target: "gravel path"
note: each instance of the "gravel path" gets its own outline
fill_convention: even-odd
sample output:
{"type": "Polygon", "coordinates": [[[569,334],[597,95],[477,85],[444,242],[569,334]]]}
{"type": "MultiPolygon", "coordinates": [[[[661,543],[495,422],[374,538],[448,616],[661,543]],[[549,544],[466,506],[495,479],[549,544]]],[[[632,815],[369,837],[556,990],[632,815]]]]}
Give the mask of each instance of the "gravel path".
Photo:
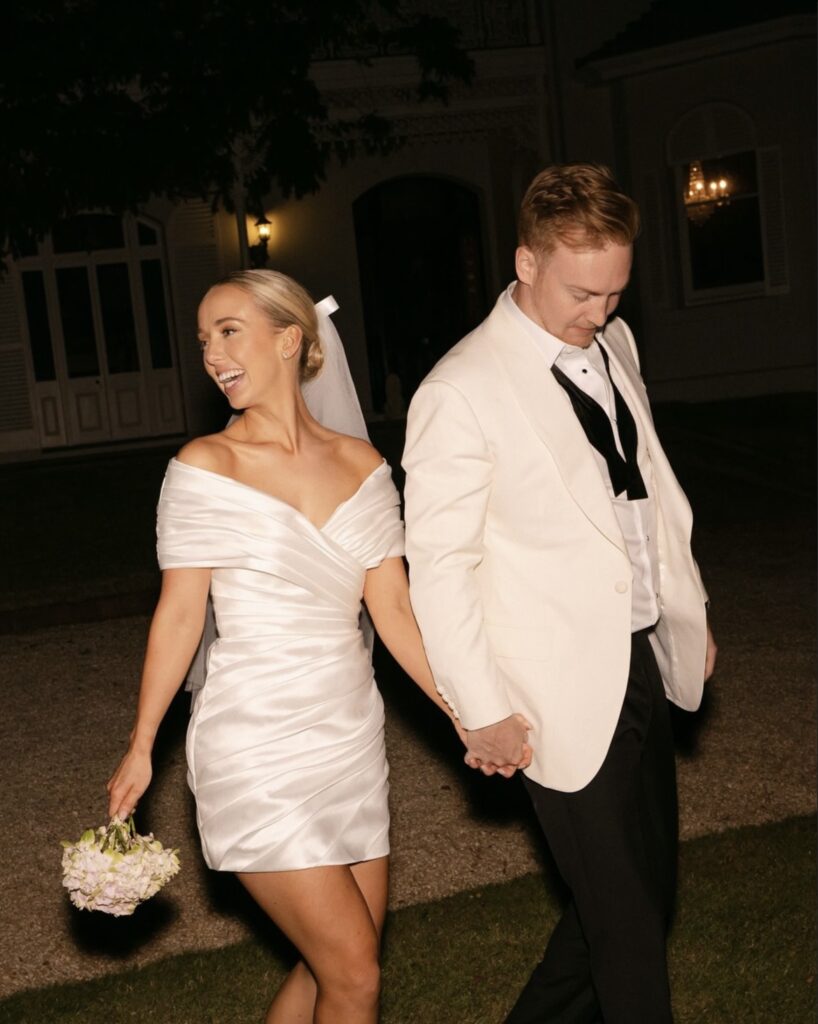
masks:
{"type": "MultiPolygon", "coordinates": [[[[0,995],[43,984],[95,976],[154,961],[186,949],[214,947],[236,941],[261,926],[233,878],[207,873],[200,858],[183,766],[186,697],[176,702],[162,735],[155,785],[140,807],[140,826],[181,849],[183,871],[167,890],[130,919],[115,920],[72,911],[60,885],[58,842],[104,820],[104,782],[122,749],[130,724],[147,621],[142,616],[73,627],[53,627],[2,640],[0,679],[5,707],[0,733],[6,768],[3,792],[0,931],[0,995]]],[[[701,527],[696,546],[710,592],[720,653],[719,669],[701,713],[677,717],[682,838],[809,812],[815,807],[813,523],[804,517],[781,526],[778,520],[701,527]]],[[[461,765],[446,723],[419,701],[392,669],[379,673],[387,704],[389,756],[392,768],[393,852],[391,907],[398,907],[538,870],[541,853],[521,785],[477,776],[461,765]]]]}

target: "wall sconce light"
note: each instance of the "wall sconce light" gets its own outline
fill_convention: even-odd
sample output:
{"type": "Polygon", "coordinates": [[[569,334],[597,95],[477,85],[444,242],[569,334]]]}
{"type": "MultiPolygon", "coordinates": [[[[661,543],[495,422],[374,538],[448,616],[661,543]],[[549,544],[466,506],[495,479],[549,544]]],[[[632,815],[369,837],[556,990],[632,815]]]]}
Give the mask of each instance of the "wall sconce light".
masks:
{"type": "Polygon", "coordinates": [[[259,241],[269,242],[271,234],[271,223],[262,212],[262,214],[256,221],[256,225],[258,232],[259,241]]]}
{"type": "Polygon", "coordinates": [[[268,247],[271,234],[271,223],[262,211],[255,223],[258,239],[257,243],[248,248],[251,263],[254,268],[259,269],[266,266],[268,259],[268,247]]]}

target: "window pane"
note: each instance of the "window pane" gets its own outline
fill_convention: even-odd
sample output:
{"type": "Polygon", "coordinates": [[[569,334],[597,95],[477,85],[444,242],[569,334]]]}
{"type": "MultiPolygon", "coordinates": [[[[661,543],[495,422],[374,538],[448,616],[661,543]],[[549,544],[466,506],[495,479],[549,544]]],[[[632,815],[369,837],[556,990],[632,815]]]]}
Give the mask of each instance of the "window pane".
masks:
{"type": "Polygon", "coordinates": [[[86,267],[57,269],[56,275],[68,373],[70,378],[96,376],[100,373],[94,331],[88,278],[86,267]]]}
{"type": "Polygon", "coordinates": [[[35,377],[36,381],[50,381],[55,379],[55,370],[43,274],[39,271],[27,271],[22,274],[22,279],[31,351],[35,377]]]}
{"type": "Polygon", "coordinates": [[[55,226],[52,233],[53,244],[55,253],[78,252],[89,252],[102,249],[124,248],[124,236],[121,218],[112,215],[100,214],[83,214],[59,221],[55,226]]]}
{"type": "Polygon", "coordinates": [[[97,273],[108,369],[109,373],[139,372],[139,362],[130,285],[127,265],[122,263],[98,265],[97,273]]]}
{"type": "Polygon", "coordinates": [[[757,194],[758,190],[755,152],[746,152],[725,157],[703,160],[701,164],[704,177],[707,182],[724,178],[729,182],[731,198],[751,194],[757,194]]]}
{"type": "Polygon", "coordinates": [[[156,230],[141,221],[137,221],[138,233],[138,241],[140,245],[154,245],[158,244],[158,236],[156,230]]]}
{"type": "MultiPolygon", "coordinates": [[[[716,195],[717,182],[726,187],[726,194],[710,202],[704,201],[686,207],[687,225],[690,255],[692,289],[696,291],[727,287],[764,281],[764,264],[755,152],[746,152],[721,158],[702,160],[700,181],[703,195],[716,195]]],[[[684,168],[686,176],[690,174],[691,164],[684,168]]]]}
{"type": "Polygon", "coordinates": [[[160,260],[142,260],[141,268],[150,341],[152,364],[154,369],[167,368],[173,365],[168,327],[166,302],[160,260]]]}
{"type": "Polygon", "coordinates": [[[690,245],[692,278],[693,289],[699,290],[764,281],[764,268],[759,203],[756,197],[737,200],[716,210],[708,220],[700,224],[688,223],[690,245]]]}

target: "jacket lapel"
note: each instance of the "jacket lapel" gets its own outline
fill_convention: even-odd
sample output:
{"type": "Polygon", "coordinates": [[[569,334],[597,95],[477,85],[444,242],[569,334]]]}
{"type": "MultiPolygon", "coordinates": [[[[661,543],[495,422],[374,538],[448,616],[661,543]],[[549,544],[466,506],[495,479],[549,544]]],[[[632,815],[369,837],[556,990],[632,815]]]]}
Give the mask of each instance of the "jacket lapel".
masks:
{"type": "Polygon", "coordinates": [[[670,502],[689,530],[692,520],[689,504],[673,472],[655,429],[645,386],[631,350],[631,345],[624,322],[617,318],[604,331],[603,340],[610,357],[611,365],[617,383],[637,423],[638,437],[638,457],[641,464],[647,455],[650,465],[655,499],[660,510],[667,509],[670,502]]]}
{"type": "Polygon", "coordinates": [[[667,460],[654,427],[648,398],[644,383],[631,351],[624,324],[618,317],[604,330],[602,338],[610,357],[611,366],[616,382],[636,421],[638,433],[638,457],[641,461],[647,453],[654,471],[658,465],[667,466],[667,460]]]}
{"type": "Polygon", "coordinates": [[[556,381],[545,361],[536,348],[498,303],[485,325],[491,329],[487,339],[500,372],[506,379],[522,412],[553,459],[563,483],[583,513],[616,547],[625,552],[625,546],[610,498],[586,437],[566,394],[556,381]]]}
{"type": "Polygon", "coordinates": [[[626,338],[622,336],[622,323],[618,318],[602,331],[602,340],[609,355],[613,378],[637,423],[638,435],[638,453],[641,457],[646,446],[650,455],[657,442],[646,391],[638,368],[635,364],[626,338]]]}

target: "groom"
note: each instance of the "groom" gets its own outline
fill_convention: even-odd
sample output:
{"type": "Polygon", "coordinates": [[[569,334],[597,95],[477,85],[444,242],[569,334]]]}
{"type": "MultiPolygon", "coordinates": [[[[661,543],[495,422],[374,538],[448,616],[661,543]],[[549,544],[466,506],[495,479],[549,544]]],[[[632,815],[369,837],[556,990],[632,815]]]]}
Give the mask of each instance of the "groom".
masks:
{"type": "Polygon", "coordinates": [[[690,549],[691,511],[654,430],[633,336],[614,311],[629,281],[639,211],[603,166],[577,164],[549,167],[533,180],[521,204],[515,282],[502,294],[487,319],[443,358],[419,387],[409,410],[405,455],[407,545],[412,601],[438,687],[469,733],[469,762],[508,775],[521,766],[535,811],[572,898],[506,1023],[668,1024],[672,1019],[666,960],[666,936],[674,898],[677,837],[675,764],[667,700],[693,711],[715,662],[715,647],[706,620],[706,596],[690,549]]]}

